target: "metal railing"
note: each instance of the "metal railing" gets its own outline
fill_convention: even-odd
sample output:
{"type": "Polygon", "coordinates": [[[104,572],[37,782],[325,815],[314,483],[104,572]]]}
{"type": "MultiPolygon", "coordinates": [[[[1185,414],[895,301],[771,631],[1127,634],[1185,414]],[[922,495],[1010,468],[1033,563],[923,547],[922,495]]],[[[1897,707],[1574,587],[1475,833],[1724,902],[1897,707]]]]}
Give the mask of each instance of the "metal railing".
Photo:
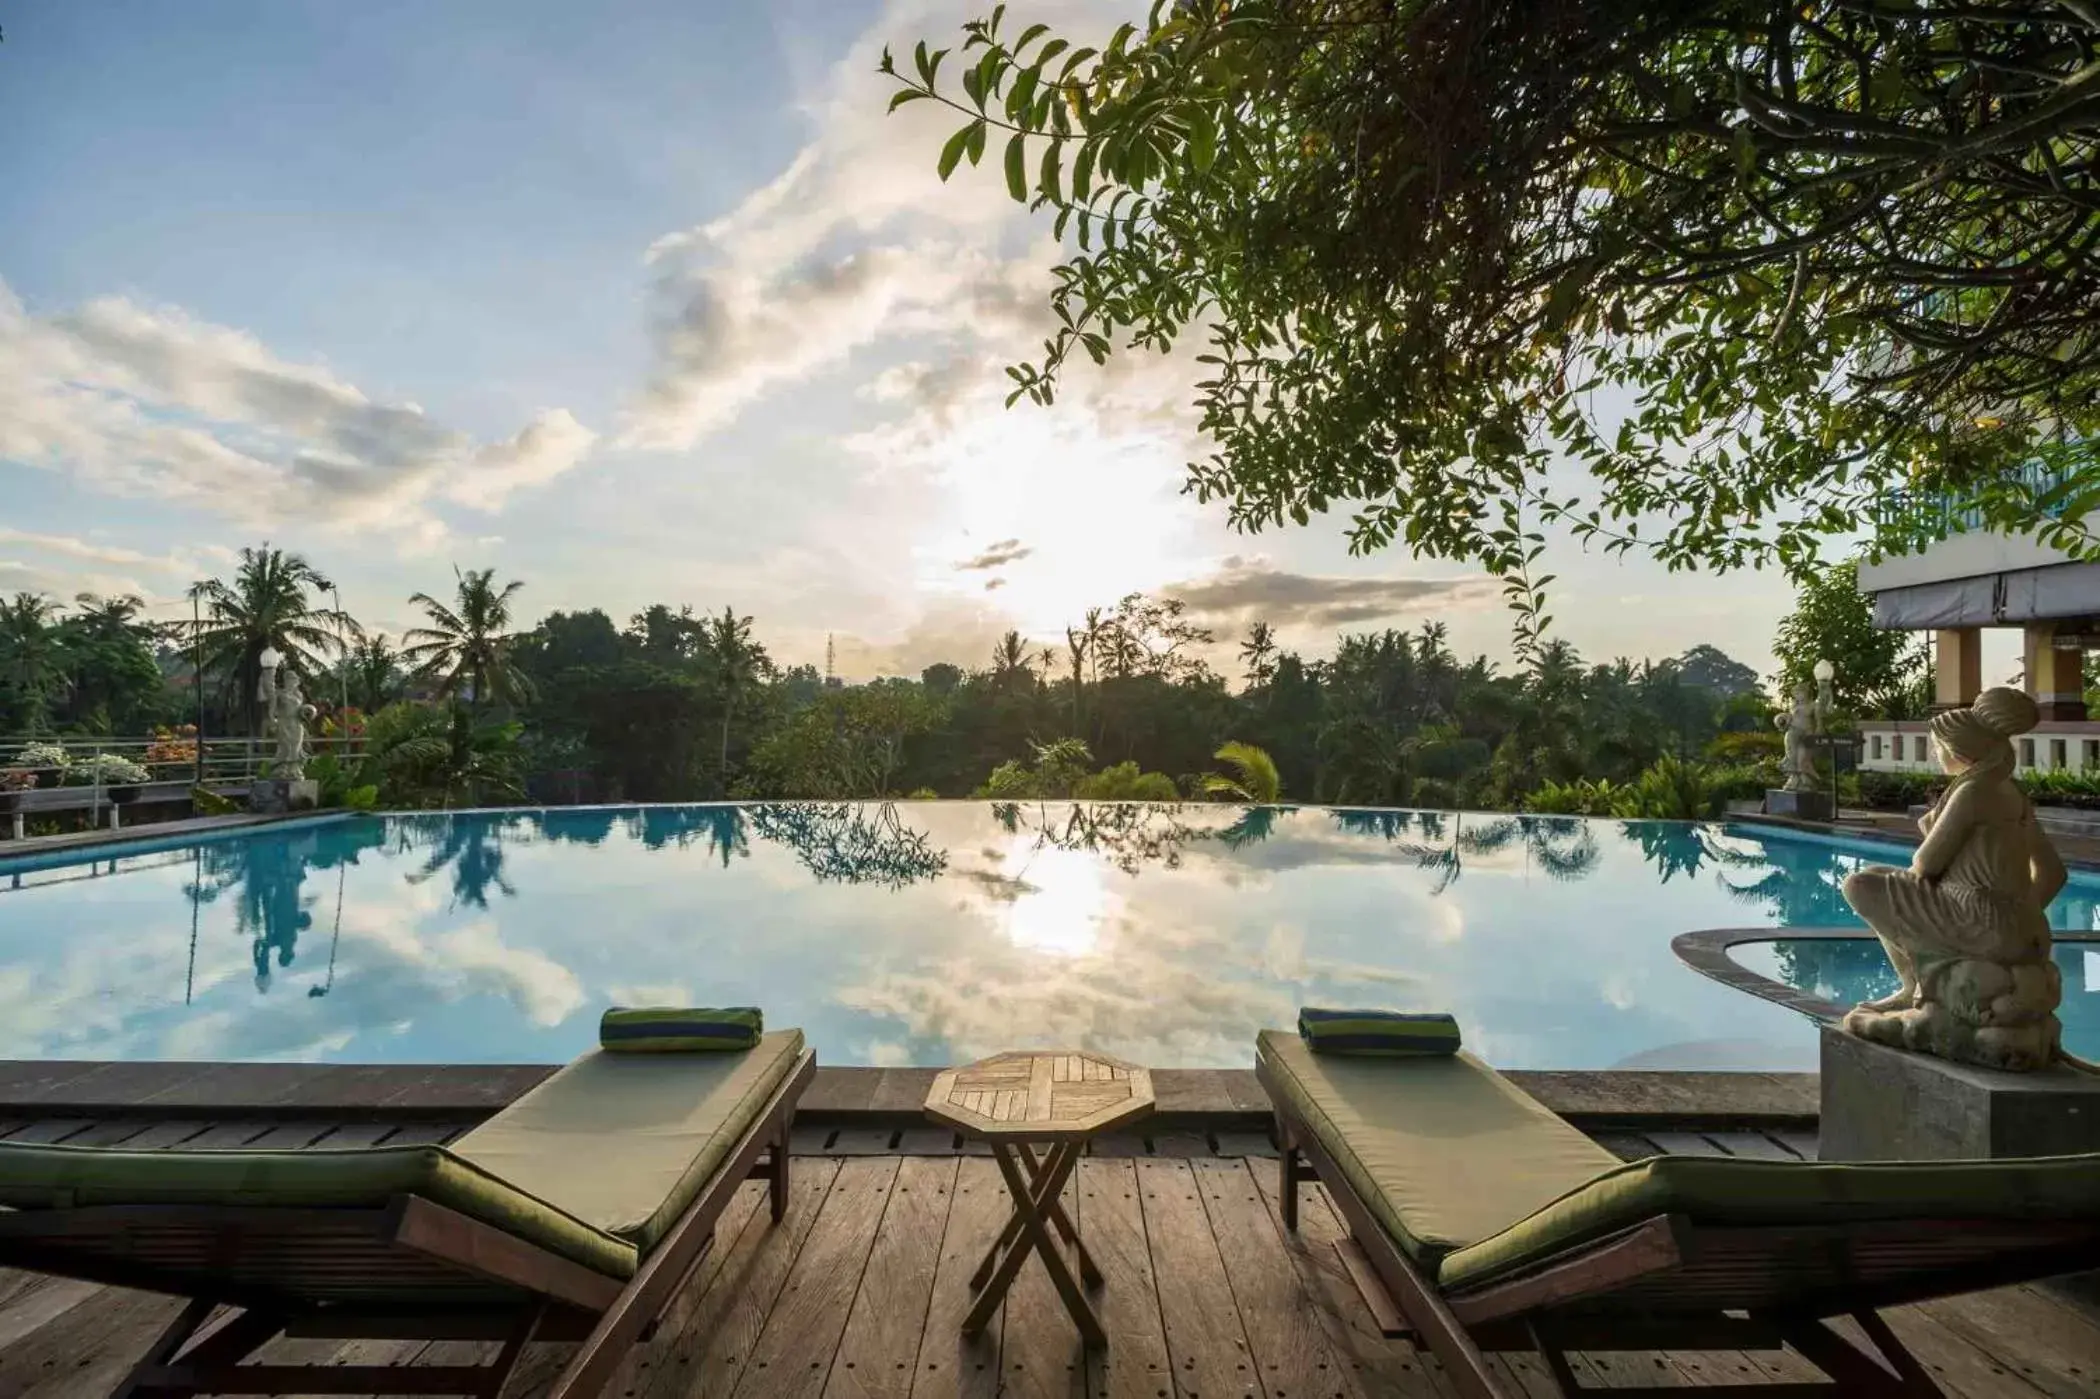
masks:
{"type": "MultiPolygon", "coordinates": [[[[179,798],[198,788],[228,797],[243,795],[256,779],[268,776],[275,745],[270,740],[250,737],[202,738],[179,734],[148,737],[26,736],[0,737],[0,812],[12,817],[13,838],[22,839],[28,815],[86,810],[90,826],[120,825],[119,809],[135,801],[179,798]]],[[[364,752],[361,734],[309,738],[308,763],[327,753],[349,764],[364,752]]]]}
{"type": "MultiPolygon", "coordinates": [[[[1898,490],[1885,493],[1874,507],[1875,522],[1881,526],[1921,525],[1945,536],[1983,528],[1984,518],[1981,506],[1952,492],[1898,490]]],[[[2095,465],[2097,443],[2082,440],[2045,449],[2042,455],[2013,469],[2009,477],[2038,499],[2095,465]]],[[[2065,501],[2044,507],[2043,513],[2054,519],[2064,514],[2065,501]]]]}

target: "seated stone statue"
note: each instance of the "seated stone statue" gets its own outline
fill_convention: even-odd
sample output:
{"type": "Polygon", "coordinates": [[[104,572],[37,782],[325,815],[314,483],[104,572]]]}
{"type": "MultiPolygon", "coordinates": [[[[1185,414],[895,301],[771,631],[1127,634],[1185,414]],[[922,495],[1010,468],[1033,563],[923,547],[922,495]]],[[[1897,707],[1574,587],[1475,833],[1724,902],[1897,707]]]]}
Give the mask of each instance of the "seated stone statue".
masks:
{"type": "Polygon", "coordinates": [[[1919,822],[1923,838],[1908,869],[1875,865],[1853,872],[1843,883],[1843,896],[1877,934],[1901,979],[1897,993],[1853,1008],[1842,1024],[1846,1031],[1872,1040],[1988,1067],[2019,1071],[2039,1070],[2059,1056],[2061,977],[2054,960],[2046,907],[2067,881],[2065,867],[2041,829],[2027,797],[2013,781],[2015,760],[2011,737],[2034,728],[2039,714],[2033,699],[2018,690],[1996,687],[1981,694],[1969,708],[1937,714],[1930,725],[1949,787],[1919,822]]]}

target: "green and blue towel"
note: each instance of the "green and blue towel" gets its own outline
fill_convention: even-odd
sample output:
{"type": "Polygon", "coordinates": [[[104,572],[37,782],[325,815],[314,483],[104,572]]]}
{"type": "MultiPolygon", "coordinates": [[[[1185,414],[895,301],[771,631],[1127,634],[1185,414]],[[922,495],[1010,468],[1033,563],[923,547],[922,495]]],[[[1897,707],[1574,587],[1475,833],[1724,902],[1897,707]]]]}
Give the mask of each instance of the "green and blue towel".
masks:
{"type": "Polygon", "coordinates": [[[1452,1056],[1462,1047],[1456,1018],[1446,1013],[1406,1013],[1380,1010],[1301,1008],[1297,1029],[1313,1053],[1402,1057],[1452,1056]]]}
{"type": "Polygon", "coordinates": [[[600,1046],[610,1053],[642,1053],[740,1051],[757,1046],[763,1034],[763,1013],[758,1007],[696,1008],[614,1008],[607,1010],[601,1020],[600,1046]]]}

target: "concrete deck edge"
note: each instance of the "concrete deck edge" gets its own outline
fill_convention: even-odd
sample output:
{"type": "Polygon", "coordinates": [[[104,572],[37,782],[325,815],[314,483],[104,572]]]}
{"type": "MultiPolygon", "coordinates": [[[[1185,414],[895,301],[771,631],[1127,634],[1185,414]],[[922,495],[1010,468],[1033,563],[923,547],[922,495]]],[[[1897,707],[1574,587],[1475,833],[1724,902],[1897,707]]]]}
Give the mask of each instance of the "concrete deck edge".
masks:
{"type": "MultiPolygon", "coordinates": [[[[456,1117],[496,1112],[555,1070],[553,1065],[335,1065],[57,1061],[0,1061],[0,1116],[187,1114],[256,1116],[359,1115],[456,1117]]],[[[1572,1121],[1601,1125],[1635,1125],[1647,1121],[1798,1125],[1815,1120],[1818,1098],[1814,1074],[1630,1071],[1512,1071],[1506,1076],[1549,1108],[1572,1121]]],[[[916,1123],[936,1070],[823,1066],[803,1099],[802,1112],[812,1119],[851,1118],[916,1123]]],[[[1250,1069],[1163,1070],[1152,1073],[1160,1117],[1262,1119],[1270,1108],[1250,1069]]]]}

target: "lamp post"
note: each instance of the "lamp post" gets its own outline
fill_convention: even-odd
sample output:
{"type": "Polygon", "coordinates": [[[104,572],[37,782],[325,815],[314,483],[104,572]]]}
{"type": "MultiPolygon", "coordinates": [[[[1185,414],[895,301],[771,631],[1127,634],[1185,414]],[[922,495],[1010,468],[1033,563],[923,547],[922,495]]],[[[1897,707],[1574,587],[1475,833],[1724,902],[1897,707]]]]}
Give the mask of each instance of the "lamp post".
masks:
{"type": "Polygon", "coordinates": [[[189,590],[193,608],[192,647],[193,679],[196,719],[196,733],[194,737],[193,786],[202,788],[204,777],[205,705],[202,671],[200,590],[196,585],[189,590]]]}
{"type": "Polygon", "coordinates": [[[1817,720],[1828,748],[1831,773],[1832,823],[1837,823],[1839,811],[1839,779],[1836,735],[1830,731],[1829,722],[1834,703],[1832,685],[1835,675],[1835,666],[1828,658],[1822,658],[1815,663],[1812,673],[1818,685],[1817,708],[1817,720]]]}

